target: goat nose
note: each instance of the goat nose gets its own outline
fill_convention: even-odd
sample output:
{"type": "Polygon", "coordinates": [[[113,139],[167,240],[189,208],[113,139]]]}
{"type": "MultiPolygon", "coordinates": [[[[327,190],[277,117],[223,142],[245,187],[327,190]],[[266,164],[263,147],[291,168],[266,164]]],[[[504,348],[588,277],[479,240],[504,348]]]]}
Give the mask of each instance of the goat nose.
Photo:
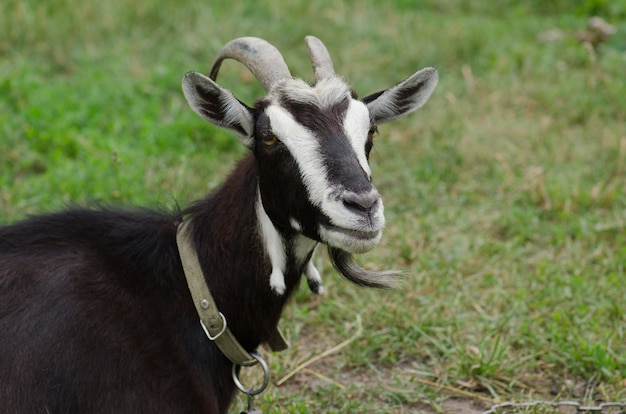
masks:
{"type": "Polygon", "coordinates": [[[379,200],[380,196],[377,191],[373,191],[364,194],[348,193],[344,194],[343,199],[344,206],[351,210],[356,210],[362,212],[369,212],[376,204],[379,200]]]}

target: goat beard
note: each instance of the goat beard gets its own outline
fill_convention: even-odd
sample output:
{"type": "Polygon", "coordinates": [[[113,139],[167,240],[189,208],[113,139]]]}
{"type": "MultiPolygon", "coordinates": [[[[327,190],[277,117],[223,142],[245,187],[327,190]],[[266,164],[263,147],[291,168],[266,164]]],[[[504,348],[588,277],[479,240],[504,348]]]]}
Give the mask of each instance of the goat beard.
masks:
{"type": "Polygon", "coordinates": [[[399,279],[400,272],[392,270],[386,271],[372,271],[361,268],[354,260],[350,253],[334,247],[328,246],[328,252],[333,265],[338,272],[347,279],[358,285],[376,288],[391,289],[398,288],[400,284],[399,279]]]}

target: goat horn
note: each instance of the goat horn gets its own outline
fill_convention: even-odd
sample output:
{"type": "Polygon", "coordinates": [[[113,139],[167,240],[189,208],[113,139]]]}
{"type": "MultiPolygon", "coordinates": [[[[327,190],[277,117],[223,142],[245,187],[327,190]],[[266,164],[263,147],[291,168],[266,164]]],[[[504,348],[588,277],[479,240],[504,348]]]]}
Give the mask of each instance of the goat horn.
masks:
{"type": "Polygon", "coordinates": [[[224,60],[229,58],[238,61],[248,68],[259,81],[267,92],[278,82],[285,79],[290,79],[291,75],[287,66],[280,52],[273,45],[262,39],[254,37],[242,37],[230,41],[220,51],[210,72],[210,78],[215,81],[222,62],[224,60]]]}
{"type": "Polygon", "coordinates": [[[321,40],[313,36],[306,36],[305,41],[309,51],[309,55],[312,62],[316,80],[319,80],[336,76],[331,58],[327,49],[321,40]]]}

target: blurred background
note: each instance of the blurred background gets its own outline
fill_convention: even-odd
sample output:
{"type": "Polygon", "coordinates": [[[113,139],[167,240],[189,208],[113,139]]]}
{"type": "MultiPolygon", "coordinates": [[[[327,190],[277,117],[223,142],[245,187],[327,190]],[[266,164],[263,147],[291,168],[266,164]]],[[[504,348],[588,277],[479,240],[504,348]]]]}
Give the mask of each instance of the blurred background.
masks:
{"type": "MultiPolygon", "coordinates": [[[[32,214],[57,210],[69,205],[139,205],[172,209],[201,197],[218,185],[246,150],[235,137],[202,121],[186,107],[180,88],[181,76],[190,69],[207,73],[220,46],[239,36],[259,36],[278,46],[295,76],[313,80],[303,36],[314,34],[326,43],[338,72],[362,96],[386,88],[425,66],[437,66],[441,83],[425,107],[405,119],[381,127],[371,159],[376,184],[385,198],[388,228],[381,248],[360,257],[363,267],[401,269],[406,283],[398,293],[359,289],[338,278],[322,254],[319,260],[328,294],[316,298],[303,287],[286,310],[283,324],[294,346],[282,355],[269,355],[274,383],[317,355],[348,339],[349,343],[259,397],[263,412],[452,412],[451,400],[467,413],[506,399],[626,400],[626,234],[626,3],[602,0],[513,1],[407,0],[304,1],[288,0],[214,2],[186,1],[4,0],[0,6],[0,223],[5,224],[32,214]]],[[[250,106],[264,91],[241,65],[226,61],[217,81],[250,106]]]]}

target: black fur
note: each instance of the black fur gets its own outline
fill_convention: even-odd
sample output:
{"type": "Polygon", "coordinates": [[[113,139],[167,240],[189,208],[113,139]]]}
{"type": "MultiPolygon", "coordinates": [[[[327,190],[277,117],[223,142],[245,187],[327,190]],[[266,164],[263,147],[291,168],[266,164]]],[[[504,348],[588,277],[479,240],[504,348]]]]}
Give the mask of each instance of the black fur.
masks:
{"type": "Polygon", "coordinates": [[[246,349],[252,350],[265,340],[278,322],[283,305],[299,281],[303,264],[289,263],[286,273],[287,293],[279,297],[270,290],[267,278],[271,270],[259,250],[263,248],[257,236],[253,202],[246,204],[240,200],[255,200],[257,167],[253,156],[243,161],[222,187],[206,199],[181,212],[168,213],[143,210],[130,211],[73,209],[65,212],[37,217],[0,229],[0,413],[226,413],[234,393],[230,363],[201,330],[183,275],[175,241],[176,227],[183,217],[192,217],[194,225],[193,238],[202,266],[218,307],[226,316],[230,328],[246,349]]]}

